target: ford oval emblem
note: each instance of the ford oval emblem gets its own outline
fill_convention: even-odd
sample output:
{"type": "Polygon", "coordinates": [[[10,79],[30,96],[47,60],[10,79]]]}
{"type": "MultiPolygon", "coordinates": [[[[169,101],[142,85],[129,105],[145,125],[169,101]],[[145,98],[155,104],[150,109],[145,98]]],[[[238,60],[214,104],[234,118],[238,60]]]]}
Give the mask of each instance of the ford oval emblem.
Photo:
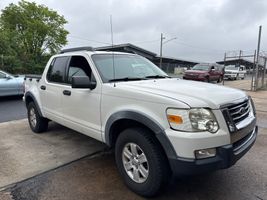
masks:
{"type": "Polygon", "coordinates": [[[240,115],[243,115],[246,111],[244,107],[241,107],[238,112],[240,115]]]}

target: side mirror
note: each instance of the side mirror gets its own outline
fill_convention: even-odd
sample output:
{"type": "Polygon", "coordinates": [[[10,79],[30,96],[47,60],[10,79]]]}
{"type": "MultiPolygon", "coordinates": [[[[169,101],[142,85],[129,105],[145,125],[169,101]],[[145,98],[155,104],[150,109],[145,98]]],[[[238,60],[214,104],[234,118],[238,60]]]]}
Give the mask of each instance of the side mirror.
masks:
{"type": "Polygon", "coordinates": [[[94,90],[92,89],[95,89],[97,84],[95,83],[97,82],[94,82],[90,81],[89,77],[87,76],[73,76],[72,79],[72,88],[88,89],[94,90]]]}

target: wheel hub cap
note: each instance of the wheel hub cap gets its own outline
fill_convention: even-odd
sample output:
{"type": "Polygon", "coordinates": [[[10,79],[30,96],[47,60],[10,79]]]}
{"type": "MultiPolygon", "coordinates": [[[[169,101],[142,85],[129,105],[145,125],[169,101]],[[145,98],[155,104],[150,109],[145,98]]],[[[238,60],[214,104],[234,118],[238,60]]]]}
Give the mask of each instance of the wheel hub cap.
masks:
{"type": "Polygon", "coordinates": [[[149,167],[148,163],[147,158],[143,151],[137,144],[133,143],[127,143],[124,147],[122,154],[122,159],[124,167],[125,170],[128,176],[134,181],[138,183],[142,183],[145,182],[148,177],[149,173],[149,167]]]}
{"type": "Polygon", "coordinates": [[[33,128],[34,127],[35,127],[37,122],[36,119],[36,114],[34,108],[31,108],[30,111],[30,115],[29,116],[30,122],[33,128]]]}

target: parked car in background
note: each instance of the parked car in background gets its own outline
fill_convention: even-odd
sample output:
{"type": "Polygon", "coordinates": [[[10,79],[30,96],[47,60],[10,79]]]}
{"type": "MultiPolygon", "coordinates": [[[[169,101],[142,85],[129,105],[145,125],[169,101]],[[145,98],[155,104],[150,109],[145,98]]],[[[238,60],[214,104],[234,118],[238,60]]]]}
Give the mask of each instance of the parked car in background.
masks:
{"type": "Polygon", "coordinates": [[[225,67],[225,71],[224,78],[225,79],[237,80],[241,78],[242,79],[244,79],[246,75],[247,72],[245,66],[241,65],[242,66],[229,65],[225,67]]]}
{"type": "Polygon", "coordinates": [[[15,76],[1,70],[0,71],[0,97],[5,96],[21,96],[21,98],[24,94],[24,76],[15,76]]]}
{"type": "Polygon", "coordinates": [[[183,77],[183,79],[190,80],[202,81],[207,82],[214,81],[221,82],[223,78],[224,72],[224,70],[222,66],[218,64],[214,63],[201,63],[203,64],[198,64],[196,65],[190,70],[185,71],[185,73],[183,77]]]}

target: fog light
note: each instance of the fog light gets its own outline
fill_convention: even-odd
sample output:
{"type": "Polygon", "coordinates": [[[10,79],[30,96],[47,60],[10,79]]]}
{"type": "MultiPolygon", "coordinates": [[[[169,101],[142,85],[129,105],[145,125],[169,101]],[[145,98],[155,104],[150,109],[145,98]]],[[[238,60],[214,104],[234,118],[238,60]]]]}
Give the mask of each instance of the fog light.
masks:
{"type": "Polygon", "coordinates": [[[200,159],[212,157],[216,156],[216,148],[210,148],[208,149],[196,150],[195,153],[195,157],[198,159],[200,159]]]}

